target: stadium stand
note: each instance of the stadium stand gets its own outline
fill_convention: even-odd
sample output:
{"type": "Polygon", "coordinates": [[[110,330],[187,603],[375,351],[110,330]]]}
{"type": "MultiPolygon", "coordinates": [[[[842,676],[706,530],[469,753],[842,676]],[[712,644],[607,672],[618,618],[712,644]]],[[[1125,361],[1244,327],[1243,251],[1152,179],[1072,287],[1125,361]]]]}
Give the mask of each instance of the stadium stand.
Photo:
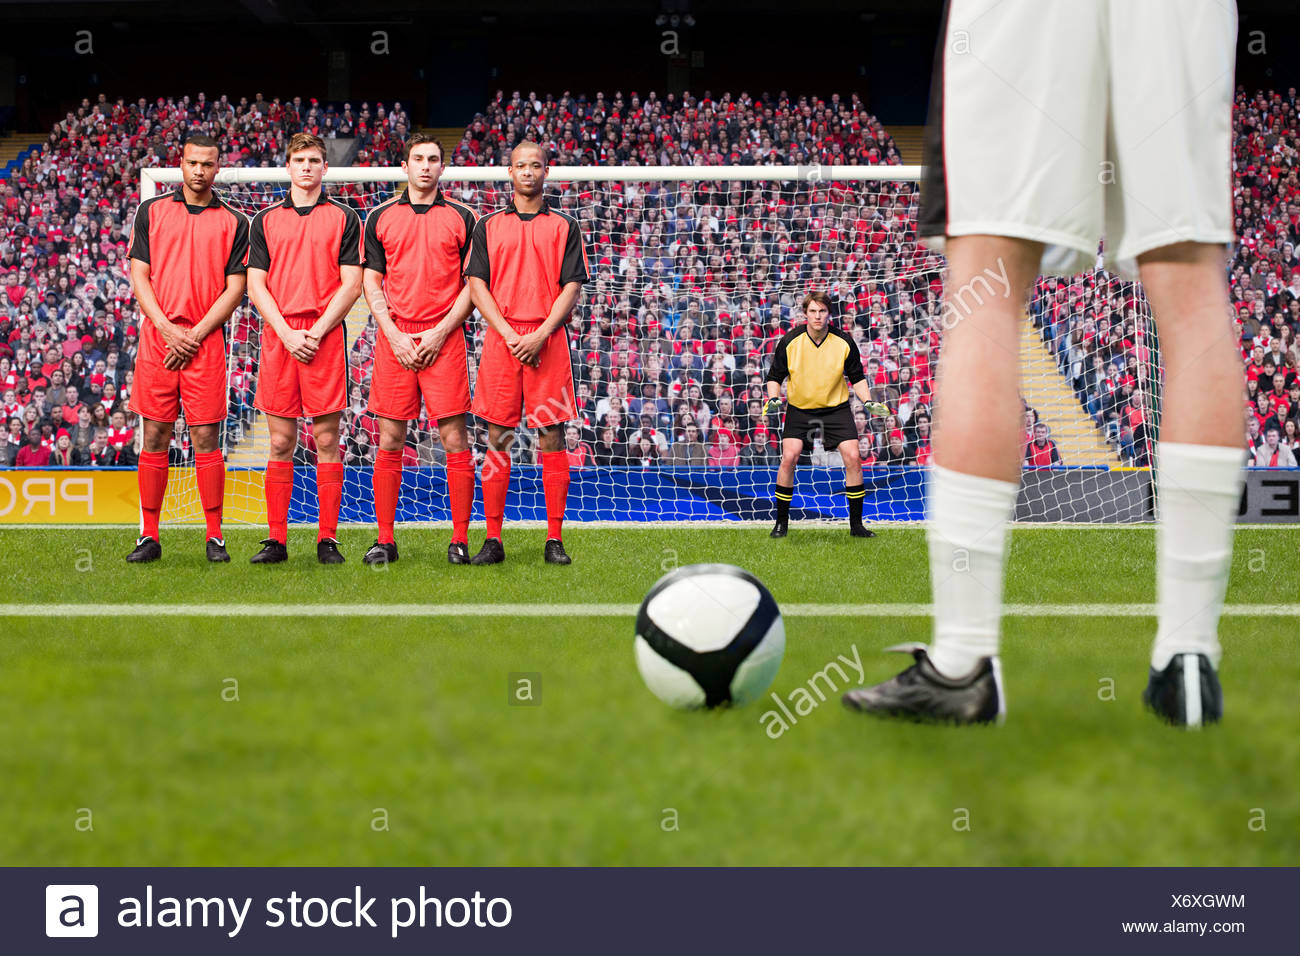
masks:
{"type": "MultiPolygon", "coordinates": [[[[840,322],[859,342],[872,383],[897,414],[874,423],[859,415],[866,461],[908,463],[927,461],[932,370],[939,348],[937,258],[908,240],[906,216],[916,195],[909,184],[887,186],[870,197],[807,192],[808,203],[861,203],[843,235],[821,235],[804,210],[771,191],[731,192],[698,182],[672,199],[690,213],[669,223],[655,211],[662,198],[608,184],[587,226],[594,276],[571,332],[579,363],[581,416],[569,445],[574,466],[597,464],[742,466],[773,463],[777,438],[754,405],[768,350],[795,319],[797,295],[773,293],[764,281],[797,260],[840,304],[840,322]],[[895,229],[909,257],[886,282],[841,269],[846,260],[868,258],[895,229]],[[757,231],[760,256],[737,255],[732,243],[743,225],[757,231]],[[631,209],[613,222],[614,197],[631,209]]],[[[142,166],[173,166],[188,130],[218,136],[226,165],[279,166],[287,136],[303,128],[340,142],[349,165],[395,165],[411,122],[399,104],[323,104],[311,99],[193,98],[83,101],[0,179],[0,381],[6,420],[5,464],[55,455],[61,431],[69,434],[66,463],[133,465],[137,431],[125,412],[139,320],[123,267],[142,166]]],[[[549,147],[555,163],[569,165],[898,164],[919,146],[913,131],[899,144],[854,96],[827,99],[739,94],[545,96],[499,93],[468,125],[445,139],[454,165],[500,164],[510,144],[529,137],[549,147]]],[[[1150,464],[1159,386],[1147,372],[1155,344],[1137,287],[1098,270],[1072,279],[1040,281],[1022,354],[1036,373],[1026,391],[1029,421],[1043,420],[1078,463],[1150,464]]],[[[1300,196],[1296,92],[1237,92],[1234,116],[1237,244],[1229,271],[1246,367],[1252,456],[1272,425],[1291,449],[1300,433],[1300,387],[1295,387],[1300,325],[1300,196]]],[[[245,308],[233,318],[230,438],[234,463],[264,462],[250,401],[256,378],[256,318],[245,308]]],[[[364,410],[375,331],[361,303],[349,321],[353,386],[347,421],[347,461],[361,465],[372,460],[376,423],[364,410]]],[[[408,451],[416,461],[438,461],[435,431],[422,421],[408,451]]],[[[478,209],[500,205],[506,194],[489,184],[457,188],[478,209]]],[[[339,195],[365,212],[372,200],[366,187],[343,187],[339,195]]],[[[178,463],[192,454],[182,431],[172,452],[178,463]]],[[[522,435],[515,453],[530,455],[529,437],[522,435]]]]}

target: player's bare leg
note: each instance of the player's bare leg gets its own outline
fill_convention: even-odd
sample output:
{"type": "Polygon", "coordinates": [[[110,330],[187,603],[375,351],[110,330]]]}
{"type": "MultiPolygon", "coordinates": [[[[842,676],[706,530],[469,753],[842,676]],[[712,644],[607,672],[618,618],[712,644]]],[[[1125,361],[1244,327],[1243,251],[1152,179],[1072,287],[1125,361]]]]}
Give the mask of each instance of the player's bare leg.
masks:
{"type": "Polygon", "coordinates": [[[319,563],[330,565],[341,564],[345,560],[337,546],[337,527],[341,503],[344,471],[339,440],[341,413],[336,412],[315,417],[312,422],[313,437],[317,452],[317,484],[319,507],[317,555],[319,563]]]}
{"type": "Polygon", "coordinates": [[[475,478],[473,460],[464,414],[439,419],[438,428],[446,459],[447,479],[453,527],[452,538],[448,548],[448,562],[454,564],[467,564],[470,560],[468,549],[468,527],[473,504],[475,478]]]}
{"type": "Polygon", "coordinates": [[[298,419],[272,415],[267,412],[266,417],[270,447],[268,463],[264,478],[264,492],[268,522],[268,538],[263,540],[261,550],[250,558],[250,564],[275,564],[287,560],[287,521],[293,486],[293,455],[297,447],[298,419]]]}
{"type": "Polygon", "coordinates": [[[863,479],[863,470],[857,440],[846,440],[837,446],[845,468],[845,493],[848,500],[849,514],[849,528],[851,536],[868,538],[874,537],[875,533],[863,525],[862,517],[865,494],[863,479]]]}
{"type": "Polygon", "coordinates": [[[1158,326],[1165,376],[1157,477],[1160,511],[1157,552],[1158,627],[1144,701],[1165,720],[1190,727],[1219,720],[1223,710],[1217,672],[1221,651],[1217,633],[1231,559],[1235,519],[1240,499],[1242,475],[1244,373],[1230,318],[1224,249],[1219,245],[1184,243],[1152,251],[1139,258],[1140,276],[1158,326]]]}
{"type": "Polygon", "coordinates": [[[225,546],[222,530],[222,519],[224,500],[225,466],[220,444],[220,425],[216,423],[192,424],[188,427],[195,454],[195,478],[205,519],[206,549],[207,560],[214,563],[228,563],[230,558],[225,546]]]}
{"type": "Polygon", "coordinates": [[[929,546],[935,622],[932,645],[903,646],[914,655],[915,665],[884,684],[848,692],[843,701],[852,708],[877,713],[934,718],[966,723],[999,720],[1004,711],[998,655],[1006,532],[1017,496],[1020,465],[1019,329],[1029,289],[1035,279],[1042,252],[1042,244],[994,236],[950,237],[947,247],[949,271],[945,281],[944,348],[937,370],[933,467],[929,492],[929,546]]]}
{"type": "Polygon", "coordinates": [[[789,510],[793,495],[795,471],[798,459],[802,453],[804,445],[802,439],[790,438],[783,438],[781,444],[781,460],[778,468],[774,496],[776,511],[776,521],[769,535],[773,538],[782,538],[787,535],[789,510]]]}
{"type": "Polygon", "coordinates": [[[373,492],[378,529],[376,541],[361,559],[367,565],[384,565],[399,560],[394,532],[396,511],[402,482],[402,454],[408,431],[408,421],[378,417],[379,445],[373,470],[373,492]]]}
{"type": "Polygon", "coordinates": [[[547,540],[544,547],[544,560],[549,564],[567,565],[572,563],[562,544],[562,524],[567,502],[567,496],[570,479],[568,460],[564,447],[564,423],[538,427],[538,439],[539,459],[542,466],[543,480],[548,526],[547,540]]]}
{"type": "Polygon", "coordinates": [[[160,541],[159,522],[169,474],[168,449],[173,433],[174,423],[157,421],[142,417],[143,444],[138,463],[138,483],[141,512],[141,525],[134,549],[127,555],[126,560],[131,563],[148,563],[159,559],[162,553],[160,541]]]}
{"type": "Polygon", "coordinates": [[[483,565],[500,563],[506,558],[501,538],[505,500],[507,495],[511,468],[510,449],[515,439],[514,427],[508,427],[488,422],[488,445],[482,472],[482,479],[486,533],[485,541],[481,549],[471,560],[472,565],[483,565]]]}

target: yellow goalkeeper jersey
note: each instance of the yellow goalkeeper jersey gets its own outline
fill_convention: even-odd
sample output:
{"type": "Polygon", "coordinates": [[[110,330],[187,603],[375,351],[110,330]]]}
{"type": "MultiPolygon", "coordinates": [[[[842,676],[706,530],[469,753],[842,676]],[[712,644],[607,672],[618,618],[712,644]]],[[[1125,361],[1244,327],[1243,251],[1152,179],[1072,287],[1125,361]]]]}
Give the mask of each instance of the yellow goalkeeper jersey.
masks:
{"type": "Polygon", "coordinates": [[[849,399],[849,384],[865,379],[858,347],[848,335],[833,326],[829,326],[826,335],[819,345],[808,333],[808,326],[804,324],[793,329],[781,338],[774,352],[766,380],[780,384],[788,378],[787,401],[789,405],[806,410],[830,408],[845,404],[849,399]]]}

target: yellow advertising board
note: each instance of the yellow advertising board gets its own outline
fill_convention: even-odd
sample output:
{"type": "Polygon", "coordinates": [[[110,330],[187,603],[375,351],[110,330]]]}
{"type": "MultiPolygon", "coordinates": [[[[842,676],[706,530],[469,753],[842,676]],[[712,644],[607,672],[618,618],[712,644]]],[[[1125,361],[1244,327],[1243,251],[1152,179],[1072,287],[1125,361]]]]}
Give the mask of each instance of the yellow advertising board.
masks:
{"type": "MultiPolygon", "coordinates": [[[[138,479],[134,470],[24,470],[0,471],[0,524],[139,524],[138,479]]],[[[265,523],[265,513],[261,471],[227,470],[223,521],[229,523],[265,523]]],[[[203,517],[192,467],[170,469],[167,494],[161,518],[164,522],[202,523],[203,517]]]]}

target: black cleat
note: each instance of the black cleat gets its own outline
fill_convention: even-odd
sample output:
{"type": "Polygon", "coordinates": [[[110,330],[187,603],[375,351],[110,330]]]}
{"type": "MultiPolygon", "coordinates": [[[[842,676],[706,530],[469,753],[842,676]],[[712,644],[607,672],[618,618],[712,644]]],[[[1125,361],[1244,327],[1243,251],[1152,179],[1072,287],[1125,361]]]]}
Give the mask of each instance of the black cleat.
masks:
{"type": "Polygon", "coordinates": [[[1162,671],[1150,670],[1148,684],[1143,694],[1144,704],[1163,720],[1174,725],[1191,727],[1220,722],[1223,710],[1222,690],[1215,668],[1204,654],[1183,653],[1175,655],[1162,671]]]}
{"type": "Polygon", "coordinates": [[[922,721],[937,721],[967,724],[1001,722],[1005,714],[1004,696],[1001,685],[1000,661],[995,657],[982,659],[972,674],[960,680],[952,680],[939,673],[931,663],[924,644],[902,644],[886,650],[912,653],[916,663],[893,678],[878,685],[850,690],[841,698],[846,707],[863,712],[922,721]]]}
{"type": "Polygon", "coordinates": [[[564,548],[562,541],[558,539],[547,539],[544,549],[544,559],[547,564],[568,565],[572,563],[564,548]]]}
{"type": "Polygon", "coordinates": [[[230,561],[230,557],[226,549],[224,539],[216,537],[209,537],[206,542],[206,557],[209,562],[216,563],[225,563],[230,561]]]}
{"type": "Polygon", "coordinates": [[[251,564],[272,564],[284,562],[288,557],[286,545],[273,539],[265,539],[260,543],[264,546],[249,559],[251,564]]]}
{"type": "Polygon", "coordinates": [[[769,535],[772,538],[783,538],[787,536],[788,532],[788,526],[787,522],[777,521],[769,535]]]}
{"type": "Polygon", "coordinates": [[[849,531],[850,535],[854,537],[865,538],[871,538],[875,537],[875,532],[863,525],[851,525],[849,531]]]}
{"type": "Polygon", "coordinates": [[[127,561],[133,563],[146,563],[160,559],[162,555],[162,549],[159,541],[151,537],[142,536],[137,539],[136,544],[132,552],[125,557],[127,561]]]}
{"type": "MultiPolygon", "coordinates": [[[[367,565],[383,565],[398,561],[398,550],[395,543],[383,543],[376,541],[363,557],[363,563],[367,565]]],[[[325,563],[323,558],[321,563],[325,563]]]]}
{"type": "Polygon", "coordinates": [[[328,538],[317,541],[317,554],[318,562],[322,564],[334,565],[344,563],[345,559],[338,549],[336,540],[328,538]]]}
{"type": "Polygon", "coordinates": [[[487,538],[479,552],[469,561],[470,565],[489,565],[503,562],[506,558],[502,542],[495,538],[487,538]]]}
{"type": "Polygon", "coordinates": [[[471,563],[467,544],[463,542],[453,542],[448,545],[447,558],[449,564],[463,565],[471,563]]]}

